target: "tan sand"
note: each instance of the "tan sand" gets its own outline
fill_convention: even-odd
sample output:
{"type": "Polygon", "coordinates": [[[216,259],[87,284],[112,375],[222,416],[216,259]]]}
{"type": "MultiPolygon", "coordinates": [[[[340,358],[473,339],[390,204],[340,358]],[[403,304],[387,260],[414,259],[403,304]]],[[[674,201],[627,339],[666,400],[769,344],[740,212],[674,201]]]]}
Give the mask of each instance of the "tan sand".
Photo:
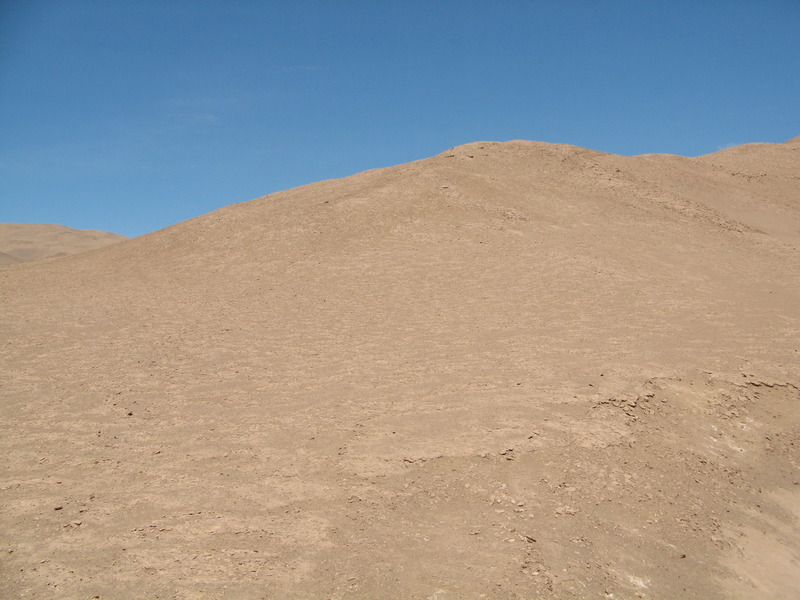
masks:
{"type": "Polygon", "coordinates": [[[92,230],[77,230],[60,225],[36,224],[0,223],[0,268],[18,263],[70,255],[106,246],[129,238],[118,234],[92,230]]]}
{"type": "Polygon", "coordinates": [[[4,268],[8,266],[16,265],[27,261],[23,258],[2,252],[0,252],[0,268],[4,268]]]}
{"type": "Polygon", "coordinates": [[[611,598],[800,598],[800,143],[790,143],[745,145],[700,158],[659,155],[621,157],[569,146],[520,141],[468,144],[429,159],[311,185],[231,206],[156,233],[66,258],[7,269],[0,273],[0,383],[3,463],[0,520],[1,598],[382,598],[611,598]]]}

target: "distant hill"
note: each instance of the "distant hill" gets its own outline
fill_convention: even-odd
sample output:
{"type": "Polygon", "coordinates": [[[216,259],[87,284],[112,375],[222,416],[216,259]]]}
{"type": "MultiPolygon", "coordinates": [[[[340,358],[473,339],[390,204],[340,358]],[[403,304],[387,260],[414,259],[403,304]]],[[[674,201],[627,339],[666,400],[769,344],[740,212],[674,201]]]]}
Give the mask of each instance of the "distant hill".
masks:
{"type": "Polygon", "coordinates": [[[0,223],[0,268],[14,264],[70,255],[106,246],[129,238],[123,235],[93,230],[78,230],[60,225],[40,224],[0,223]],[[10,255],[11,259],[1,255],[10,255]]]}
{"type": "Polygon", "coordinates": [[[0,268],[16,265],[21,263],[26,262],[23,258],[2,252],[0,252],[0,268]]]}

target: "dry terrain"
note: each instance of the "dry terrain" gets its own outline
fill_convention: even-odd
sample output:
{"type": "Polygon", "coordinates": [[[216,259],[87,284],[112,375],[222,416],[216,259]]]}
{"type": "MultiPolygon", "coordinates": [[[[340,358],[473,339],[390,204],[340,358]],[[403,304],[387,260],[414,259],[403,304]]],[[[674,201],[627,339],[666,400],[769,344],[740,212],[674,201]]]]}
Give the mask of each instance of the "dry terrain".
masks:
{"type": "Polygon", "coordinates": [[[89,230],[78,230],[59,225],[0,223],[0,268],[37,260],[65,256],[98,248],[127,239],[125,236],[101,231],[89,230]]]}
{"type": "Polygon", "coordinates": [[[0,396],[2,471],[0,490],[0,597],[34,599],[634,599],[795,599],[800,589],[800,137],[783,144],[750,144],[695,158],[666,155],[623,157],[570,146],[522,141],[466,144],[429,159],[311,185],[228,207],[162,231],[81,254],[0,271],[0,396]]]}

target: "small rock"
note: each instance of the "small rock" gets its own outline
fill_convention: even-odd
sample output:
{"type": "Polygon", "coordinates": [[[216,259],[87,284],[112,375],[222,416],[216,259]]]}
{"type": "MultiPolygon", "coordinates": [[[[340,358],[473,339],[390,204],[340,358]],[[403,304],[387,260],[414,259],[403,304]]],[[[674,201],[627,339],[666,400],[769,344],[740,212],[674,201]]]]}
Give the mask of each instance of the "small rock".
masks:
{"type": "Polygon", "coordinates": [[[555,514],[558,515],[573,515],[577,514],[578,511],[574,508],[570,507],[559,507],[555,509],[555,514]]]}

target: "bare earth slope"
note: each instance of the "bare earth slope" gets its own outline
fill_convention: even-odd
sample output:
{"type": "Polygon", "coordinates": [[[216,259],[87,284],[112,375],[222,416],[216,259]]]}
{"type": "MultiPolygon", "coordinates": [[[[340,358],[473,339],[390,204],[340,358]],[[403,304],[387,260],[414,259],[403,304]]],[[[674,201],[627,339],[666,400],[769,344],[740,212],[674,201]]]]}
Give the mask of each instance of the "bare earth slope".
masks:
{"type": "Polygon", "coordinates": [[[2,252],[0,252],[0,268],[4,268],[8,266],[11,266],[26,262],[23,258],[13,255],[2,252]]]}
{"type": "Polygon", "coordinates": [[[474,143],[422,161],[306,186],[226,208],[171,228],[90,253],[0,272],[3,452],[0,596],[10,598],[796,598],[800,593],[800,354],[800,144],[747,145],[696,159],[661,155],[621,157],[569,146],[530,142],[474,143]]]}
{"type": "Polygon", "coordinates": [[[59,225],[0,223],[0,268],[23,262],[65,256],[101,247],[124,240],[129,238],[118,234],[92,230],[78,230],[59,225]],[[5,255],[10,255],[15,258],[9,260],[5,255]]]}

